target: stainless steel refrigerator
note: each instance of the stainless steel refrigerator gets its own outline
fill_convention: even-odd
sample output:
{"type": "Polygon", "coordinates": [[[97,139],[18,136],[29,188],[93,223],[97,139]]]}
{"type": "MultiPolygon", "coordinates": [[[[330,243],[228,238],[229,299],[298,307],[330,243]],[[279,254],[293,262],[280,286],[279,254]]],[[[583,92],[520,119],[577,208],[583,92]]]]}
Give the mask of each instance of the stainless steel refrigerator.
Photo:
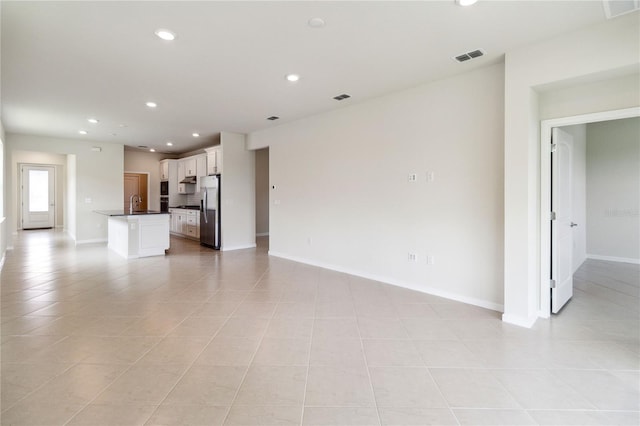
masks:
{"type": "Polygon", "coordinates": [[[219,250],[221,246],[220,219],[221,215],[220,206],[220,196],[221,182],[220,175],[214,175],[201,178],[201,182],[200,193],[201,197],[200,216],[200,244],[206,246],[219,250]]]}

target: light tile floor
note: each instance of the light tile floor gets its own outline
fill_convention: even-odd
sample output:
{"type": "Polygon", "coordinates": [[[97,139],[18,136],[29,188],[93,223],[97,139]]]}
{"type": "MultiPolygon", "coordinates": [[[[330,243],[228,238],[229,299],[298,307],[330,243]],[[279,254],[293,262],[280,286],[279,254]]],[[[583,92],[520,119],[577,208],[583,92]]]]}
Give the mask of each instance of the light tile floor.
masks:
{"type": "Polygon", "coordinates": [[[1,274],[2,425],[63,425],[277,425],[560,424],[640,424],[640,393],[639,266],[588,260],[576,274],[575,297],[561,313],[550,320],[539,320],[531,331],[501,323],[499,313],[335,272],[268,257],[264,238],[257,249],[221,253],[202,248],[196,243],[174,238],[169,256],[126,261],[99,245],[76,246],[59,231],[29,231],[18,234],[1,274]]]}

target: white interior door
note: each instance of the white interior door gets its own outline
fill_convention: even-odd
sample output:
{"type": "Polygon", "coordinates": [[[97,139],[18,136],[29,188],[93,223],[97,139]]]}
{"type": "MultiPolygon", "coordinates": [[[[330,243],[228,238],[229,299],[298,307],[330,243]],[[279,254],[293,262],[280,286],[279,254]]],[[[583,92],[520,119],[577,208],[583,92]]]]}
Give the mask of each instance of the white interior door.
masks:
{"type": "Polygon", "coordinates": [[[573,249],[572,196],[572,161],[573,139],[571,135],[559,128],[552,128],[552,143],[556,146],[552,150],[552,185],[551,208],[555,215],[555,219],[552,219],[551,228],[551,276],[552,282],[551,299],[551,311],[557,314],[573,295],[573,282],[572,253],[573,249]]]}
{"type": "Polygon", "coordinates": [[[52,228],[55,224],[55,168],[52,166],[46,166],[24,165],[21,169],[22,203],[22,229],[52,228]]]}

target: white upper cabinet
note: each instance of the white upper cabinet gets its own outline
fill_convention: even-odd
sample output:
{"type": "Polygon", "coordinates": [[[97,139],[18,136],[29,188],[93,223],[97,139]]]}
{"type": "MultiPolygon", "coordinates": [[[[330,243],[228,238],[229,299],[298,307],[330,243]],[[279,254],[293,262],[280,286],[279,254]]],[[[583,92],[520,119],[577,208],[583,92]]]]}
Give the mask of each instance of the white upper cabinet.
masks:
{"type": "Polygon", "coordinates": [[[197,164],[196,157],[188,157],[181,161],[184,165],[184,168],[185,176],[189,177],[193,177],[197,176],[197,164]]]}
{"type": "Polygon", "coordinates": [[[205,154],[201,154],[196,157],[197,167],[197,187],[200,188],[200,184],[201,178],[207,175],[208,174],[207,165],[207,155],[205,154]]]}
{"type": "Polygon", "coordinates": [[[222,146],[216,146],[211,148],[206,148],[205,150],[207,154],[207,175],[222,174],[222,146]]]}
{"type": "Polygon", "coordinates": [[[169,179],[169,161],[167,160],[164,160],[160,161],[160,169],[161,181],[168,181],[169,179]]]}
{"type": "Polygon", "coordinates": [[[181,194],[191,194],[195,193],[195,184],[188,184],[180,183],[186,176],[186,162],[182,160],[178,162],[177,167],[177,171],[178,193],[181,194]]]}

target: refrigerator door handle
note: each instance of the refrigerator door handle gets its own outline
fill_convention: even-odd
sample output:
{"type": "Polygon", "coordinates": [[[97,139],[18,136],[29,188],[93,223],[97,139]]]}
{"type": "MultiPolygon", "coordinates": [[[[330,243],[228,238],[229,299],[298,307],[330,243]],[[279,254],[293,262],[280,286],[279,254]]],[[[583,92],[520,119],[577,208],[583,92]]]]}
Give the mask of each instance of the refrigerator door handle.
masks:
{"type": "Polygon", "coordinates": [[[208,201],[208,197],[207,192],[208,192],[206,188],[205,187],[203,196],[204,194],[203,201],[204,199],[203,210],[203,215],[205,223],[208,223],[207,213],[208,205],[207,207],[208,201]]]}

